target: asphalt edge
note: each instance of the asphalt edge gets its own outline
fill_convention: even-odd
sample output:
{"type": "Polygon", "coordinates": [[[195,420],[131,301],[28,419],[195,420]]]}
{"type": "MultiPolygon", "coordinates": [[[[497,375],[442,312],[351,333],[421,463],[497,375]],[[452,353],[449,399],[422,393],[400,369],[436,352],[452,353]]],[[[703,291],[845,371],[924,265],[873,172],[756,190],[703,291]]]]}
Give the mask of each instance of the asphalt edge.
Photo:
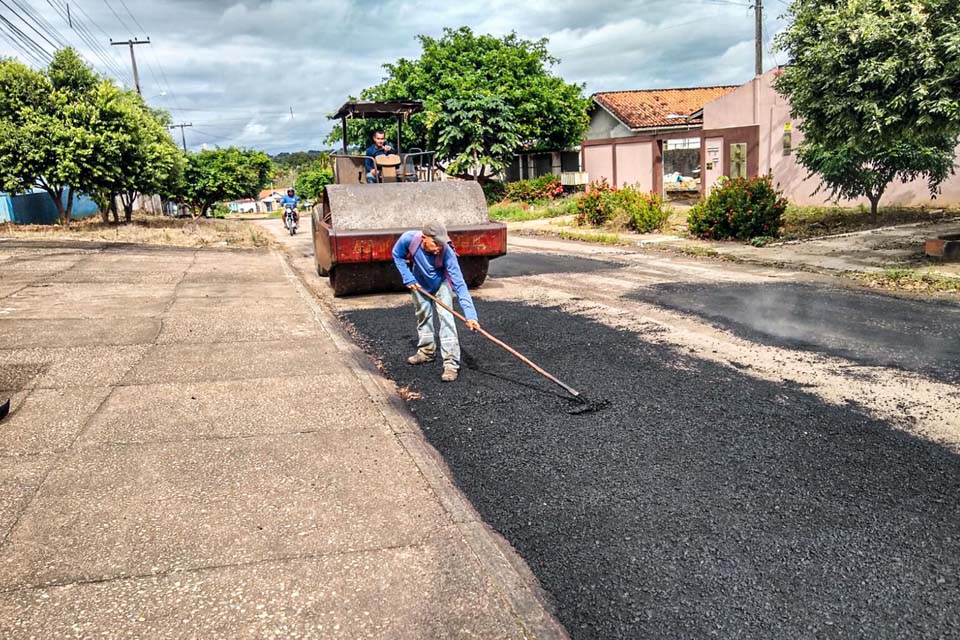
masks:
{"type": "Polygon", "coordinates": [[[427,441],[418,424],[402,400],[395,384],[377,371],[370,358],[354,343],[336,315],[292,263],[288,252],[281,250],[274,250],[285,272],[337,349],[349,359],[350,368],[383,416],[403,450],[410,456],[422,476],[452,520],[483,570],[499,590],[528,636],[540,640],[570,640],[566,630],[553,614],[549,597],[525,562],[506,540],[485,523],[464,494],[456,487],[452,474],[439,452],[427,441]]]}

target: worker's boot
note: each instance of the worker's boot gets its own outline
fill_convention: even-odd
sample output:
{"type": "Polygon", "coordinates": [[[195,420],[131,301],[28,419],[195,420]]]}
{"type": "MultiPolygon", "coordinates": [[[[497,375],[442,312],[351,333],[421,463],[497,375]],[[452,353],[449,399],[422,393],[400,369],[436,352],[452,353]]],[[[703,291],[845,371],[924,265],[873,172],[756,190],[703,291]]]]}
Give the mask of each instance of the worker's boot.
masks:
{"type": "Polygon", "coordinates": [[[452,382],[457,380],[459,372],[459,370],[455,368],[451,367],[445,367],[442,374],[441,379],[444,382],[452,382]]]}
{"type": "Polygon", "coordinates": [[[412,365],[418,365],[433,362],[435,356],[429,356],[420,351],[417,352],[417,353],[407,359],[407,362],[412,365]]]}

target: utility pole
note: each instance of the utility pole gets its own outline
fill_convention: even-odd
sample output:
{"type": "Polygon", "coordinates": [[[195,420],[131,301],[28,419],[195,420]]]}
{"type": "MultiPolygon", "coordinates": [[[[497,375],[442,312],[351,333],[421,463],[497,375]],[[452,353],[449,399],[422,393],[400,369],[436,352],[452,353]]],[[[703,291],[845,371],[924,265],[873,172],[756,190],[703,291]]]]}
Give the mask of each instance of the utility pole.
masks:
{"type": "Polygon", "coordinates": [[[181,130],[183,149],[186,154],[187,148],[185,141],[185,136],[184,129],[187,127],[193,127],[192,123],[180,123],[182,124],[170,125],[169,128],[171,129],[180,128],[181,130]]]}
{"type": "Polygon", "coordinates": [[[142,95],[138,71],[135,57],[134,48],[135,45],[150,44],[149,36],[146,40],[131,40],[120,42],[114,42],[111,37],[110,42],[112,46],[129,45],[131,58],[135,84],[138,94],[142,95]]]}
{"type": "Polygon", "coordinates": [[[762,0],[754,0],[755,16],[755,75],[759,77],[763,72],[763,34],[762,11],[762,0]]]}

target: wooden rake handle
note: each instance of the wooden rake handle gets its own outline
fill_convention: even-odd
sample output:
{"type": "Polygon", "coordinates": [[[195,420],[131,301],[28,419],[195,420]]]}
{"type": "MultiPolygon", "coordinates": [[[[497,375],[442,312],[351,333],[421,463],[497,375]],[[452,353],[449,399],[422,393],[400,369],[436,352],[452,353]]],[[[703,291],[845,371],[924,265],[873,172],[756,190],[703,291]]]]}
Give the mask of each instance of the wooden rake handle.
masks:
{"type": "MultiPolygon", "coordinates": [[[[482,328],[478,328],[476,331],[492,342],[505,350],[544,377],[561,387],[571,395],[576,398],[580,398],[580,393],[575,389],[560,380],[533,362],[528,358],[482,328]]],[[[468,323],[468,319],[441,301],[436,297],[418,286],[415,291],[427,297],[441,307],[448,311],[464,323],[468,323]]]]}

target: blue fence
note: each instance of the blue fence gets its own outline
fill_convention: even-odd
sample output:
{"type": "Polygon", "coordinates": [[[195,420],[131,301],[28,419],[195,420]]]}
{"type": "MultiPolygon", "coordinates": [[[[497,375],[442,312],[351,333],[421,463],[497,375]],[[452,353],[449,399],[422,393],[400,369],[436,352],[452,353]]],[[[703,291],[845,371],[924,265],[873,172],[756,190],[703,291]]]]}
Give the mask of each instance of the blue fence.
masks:
{"type": "MultiPolygon", "coordinates": [[[[12,222],[16,224],[56,224],[59,220],[58,213],[53,201],[46,192],[38,192],[12,196],[0,192],[0,223],[7,222],[12,222]]],[[[88,197],[82,194],[75,194],[72,215],[72,219],[84,218],[99,213],[98,205],[88,197]]],[[[66,203],[66,193],[62,201],[66,203]]]]}

